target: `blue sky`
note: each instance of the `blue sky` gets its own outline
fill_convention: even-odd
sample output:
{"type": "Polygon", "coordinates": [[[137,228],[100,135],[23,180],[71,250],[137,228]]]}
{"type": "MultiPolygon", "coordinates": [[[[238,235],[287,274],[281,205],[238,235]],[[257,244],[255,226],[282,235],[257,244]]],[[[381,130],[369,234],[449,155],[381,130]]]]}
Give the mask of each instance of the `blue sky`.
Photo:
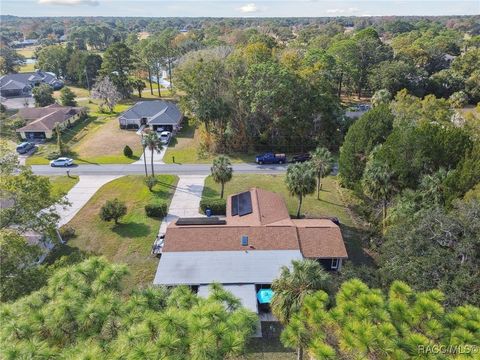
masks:
{"type": "Polygon", "coordinates": [[[0,0],[0,13],[5,15],[28,16],[137,16],[160,17],[255,17],[350,16],[415,15],[473,15],[480,14],[480,0],[404,0],[400,1],[392,0],[349,0],[341,1],[305,0],[248,0],[244,1],[232,0],[218,0],[214,1],[192,0],[169,1],[164,0],[11,0],[0,0]]]}

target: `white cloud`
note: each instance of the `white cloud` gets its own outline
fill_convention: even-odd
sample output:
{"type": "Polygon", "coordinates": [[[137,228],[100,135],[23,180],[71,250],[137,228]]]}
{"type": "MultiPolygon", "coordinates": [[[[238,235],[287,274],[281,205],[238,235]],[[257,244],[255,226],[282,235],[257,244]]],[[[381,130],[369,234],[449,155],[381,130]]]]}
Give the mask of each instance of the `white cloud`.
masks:
{"type": "Polygon", "coordinates": [[[328,9],[327,8],[326,13],[331,14],[353,14],[358,12],[359,10],[358,8],[354,7],[350,7],[345,9],[341,8],[328,9]]]}
{"type": "Polygon", "coordinates": [[[99,4],[99,0],[38,0],[38,3],[44,5],[66,5],[70,6],[81,5],[86,5],[95,6],[99,4]]]}
{"type": "Polygon", "coordinates": [[[244,13],[253,13],[259,11],[259,10],[256,4],[254,3],[250,3],[244,5],[237,9],[241,12],[244,13]]]}

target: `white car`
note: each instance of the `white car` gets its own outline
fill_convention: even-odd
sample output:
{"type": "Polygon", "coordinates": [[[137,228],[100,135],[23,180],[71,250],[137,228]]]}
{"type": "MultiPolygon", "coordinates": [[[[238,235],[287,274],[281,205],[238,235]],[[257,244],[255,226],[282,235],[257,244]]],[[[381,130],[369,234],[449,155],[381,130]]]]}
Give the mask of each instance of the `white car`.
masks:
{"type": "Polygon", "coordinates": [[[171,132],[167,131],[164,131],[160,133],[159,138],[162,144],[168,144],[170,140],[171,136],[171,132]]]}
{"type": "Polygon", "coordinates": [[[73,159],[64,157],[61,157],[51,161],[50,164],[53,167],[67,167],[73,165],[73,159]]]}

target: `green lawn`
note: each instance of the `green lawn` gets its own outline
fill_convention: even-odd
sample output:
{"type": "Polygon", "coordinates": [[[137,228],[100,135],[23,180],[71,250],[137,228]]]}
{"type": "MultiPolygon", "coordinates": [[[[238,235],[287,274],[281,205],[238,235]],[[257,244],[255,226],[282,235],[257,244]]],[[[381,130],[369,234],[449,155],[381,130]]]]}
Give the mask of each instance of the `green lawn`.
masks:
{"type": "Polygon", "coordinates": [[[19,72],[22,73],[27,72],[31,72],[35,71],[35,64],[31,63],[32,64],[25,64],[20,67],[19,72]]]}
{"type": "Polygon", "coordinates": [[[59,198],[67,193],[71,188],[77,184],[79,180],[78,176],[73,177],[63,176],[50,176],[49,179],[52,186],[52,194],[55,198],[59,198]]]}
{"type": "Polygon", "coordinates": [[[139,286],[150,285],[154,277],[158,259],[150,254],[151,247],[157,235],[161,220],[147,217],[143,207],[148,203],[161,200],[169,203],[173,194],[178,178],[172,175],[162,175],[157,177],[160,183],[154,187],[153,192],[149,192],[143,181],[143,176],[126,176],[115,180],[101,187],[89,201],[67,225],[74,228],[77,236],[68,242],[68,246],[85,252],[104,256],[113,262],[128,264],[130,272],[125,281],[125,291],[129,291],[139,286]],[[120,220],[120,224],[115,226],[113,222],[108,223],[101,221],[98,215],[101,207],[106,201],[116,198],[126,203],[128,214],[120,220]]]}
{"type": "Polygon", "coordinates": [[[29,47],[18,49],[16,49],[16,52],[21,55],[25,57],[26,58],[32,58],[36,49],[36,47],[32,46],[33,47],[29,47]]]}
{"type": "MultiPolygon", "coordinates": [[[[69,85],[70,86],[66,86],[76,95],[77,98],[85,98],[90,96],[88,89],[83,88],[75,86],[69,85]]],[[[56,91],[55,91],[53,95],[55,98],[59,98],[60,96],[60,90],[56,91]]]]}
{"type": "MultiPolygon", "coordinates": [[[[200,146],[200,137],[199,132],[193,120],[188,121],[184,121],[181,131],[177,133],[170,143],[163,160],[166,163],[174,163],[173,158],[175,159],[175,163],[181,164],[198,163],[211,163],[217,155],[207,154],[200,157],[198,150],[200,146]]],[[[254,154],[248,154],[234,153],[228,155],[232,162],[233,163],[254,162],[255,156],[254,154]]]]}
{"type": "MultiPolygon", "coordinates": [[[[331,176],[322,180],[322,190],[320,194],[320,200],[316,200],[316,194],[309,195],[304,199],[301,212],[308,218],[314,218],[322,216],[332,216],[337,217],[340,221],[343,234],[350,260],[354,263],[361,264],[371,264],[371,258],[365,251],[365,246],[362,240],[362,230],[354,222],[343,199],[344,195],[338,184],[336,177],[331,176]]],[[[257,187],[276,192],[282,195],[292,216],[295,216],[298,204],[298,199],[290,196],[284,182],[284,175],[234,174],[232,180],[225,185],[225,196],[247,190],[252,187],[257,187]]],[[[210,175],[205,182],[202,198],[219,198],[220,190],[220,185],[215,183],[210,175]]]]}

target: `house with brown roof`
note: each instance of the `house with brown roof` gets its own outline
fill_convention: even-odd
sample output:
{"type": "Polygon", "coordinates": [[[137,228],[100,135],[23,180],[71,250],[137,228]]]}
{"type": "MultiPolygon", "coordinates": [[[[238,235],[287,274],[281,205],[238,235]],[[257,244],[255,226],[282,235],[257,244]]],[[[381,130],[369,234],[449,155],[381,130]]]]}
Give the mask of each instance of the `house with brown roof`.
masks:
{"type": "Polygon", "coordinates": [[[50,139],[53,135],[54,131],[58,123],[60,130],[63,130],[71,126],[86,114],[86,108],[80,107],[62,106],[58,104],[53,104],[45,107],[35,108],[26,108],[20,109],[16,116],[28,121],[26,125],[16,130],[24,140],[37,140],[50,139]]]}
{"type": "Polygon", "coordinates": [[[290,266],[292,261],[307,258],[316,260],[328,270],[337,271],[341,269],[342,263],[348,256],[339,226],[328,219],[291,219],[284,201],[280,194],[257,188],[253,188],[246,192],[230,196],[227,200],[227,211],[225,219],[213,218],[181,218],[170,224],[167,228],[154,284],[168,286],[187,285],[201,294],[207,294],[209,284],[220,283],[241,300],[244,305],[259,314],[261,320],[272,321],[272,316],[266,307],[257,300],[257,295],[261,289],[269,289],[272,282],[279,274],[282,266],[290,266]]]}

